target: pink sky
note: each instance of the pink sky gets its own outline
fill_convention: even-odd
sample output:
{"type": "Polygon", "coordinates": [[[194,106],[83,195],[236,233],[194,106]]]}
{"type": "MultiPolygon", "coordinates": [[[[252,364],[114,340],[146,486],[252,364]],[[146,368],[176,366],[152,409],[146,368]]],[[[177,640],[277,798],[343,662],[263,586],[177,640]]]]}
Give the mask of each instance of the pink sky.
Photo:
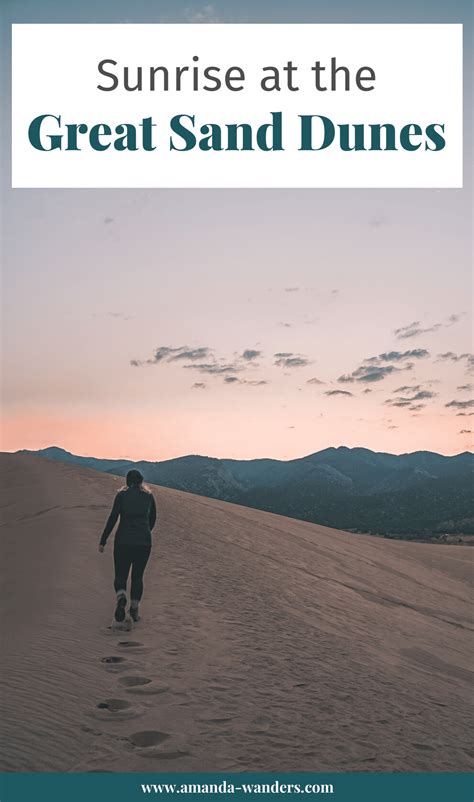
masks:
{"type": "Polygon", "coordinates": [[[471,282],[469,201],[465,191],[228,191],[15,191],[8,194],[4,244],[3,449],[39,448],[54,444],[74,452],[99,456],[162,459],[190,453],[242,458],[267,456],[290,459],[332,445],[363,446],[393,452],[427,449],[452,454],[468,449],[471,441],[468,353],[471,349],[471,282]],[[185,350],[206,349],[205,357],[185,359],[185,350]],[[365,380],[369,366],[378,368],[379,381],[365,380]],[[261,352],[251,360],[241,357],[248,350],[261,352]]]}

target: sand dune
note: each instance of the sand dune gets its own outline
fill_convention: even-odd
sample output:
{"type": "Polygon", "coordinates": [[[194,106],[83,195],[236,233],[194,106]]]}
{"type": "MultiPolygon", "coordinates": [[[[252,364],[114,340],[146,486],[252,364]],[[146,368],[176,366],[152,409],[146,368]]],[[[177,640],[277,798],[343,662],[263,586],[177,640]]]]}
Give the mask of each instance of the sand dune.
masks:
{"type": "Polygon", "coordinates": [[[3,565],[1,769],[6,770],[110,771],[167,770],[285,770],[384,771],[465,770],[473,765],[469,739],[470,622],[469,589],[473,551],[467,547],[411,544],[353,535],[175,491],[153,487],[160,516],[152,559],[146,575],[143,620],[130,632],[115,633],[110,629],[113,607],[111,541],[104,555],[97,554],[98,538],[121,479],[29,456],[2,455],[2,514],[1,553],[3,565]]]}

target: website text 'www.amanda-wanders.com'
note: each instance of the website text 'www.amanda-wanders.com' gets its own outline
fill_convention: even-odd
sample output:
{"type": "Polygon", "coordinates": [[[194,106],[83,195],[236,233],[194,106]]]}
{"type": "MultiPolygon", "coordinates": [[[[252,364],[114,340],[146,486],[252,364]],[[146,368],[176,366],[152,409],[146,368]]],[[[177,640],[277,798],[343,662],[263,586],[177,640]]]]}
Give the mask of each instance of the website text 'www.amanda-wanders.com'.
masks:
{"type": "Polygon", "coordinates": [[[278,780],[265,783],[250,782],[237,784],[225,780],[218,783],[163,783],[141,784],[141,789],[144,794],[184,795],[189,794],[253,794],[335,794],[334,786],[330,784],[305,783],[307,784],[283,782],[278,780]]]}

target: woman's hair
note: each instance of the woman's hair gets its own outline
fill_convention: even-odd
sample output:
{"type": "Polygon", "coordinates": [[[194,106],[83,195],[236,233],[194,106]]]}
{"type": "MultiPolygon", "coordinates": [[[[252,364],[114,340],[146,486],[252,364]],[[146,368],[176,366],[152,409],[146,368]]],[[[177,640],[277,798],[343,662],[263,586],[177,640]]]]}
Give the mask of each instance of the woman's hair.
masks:
{"type": "Polygon", "coordinates": [[[127,472],[126,481],[127,487],[138,486],[142,485],[144,478],[142,474],[137,470],[133,469],[127,472]]]}
{"type": "Polygon", "coordinates": [[[150,493],[150,491],[144,483],[144,478],[142,474],[136,469],[131,469],[126,475],[126,485],[120,490],[124,491],[132,487],[136,487],[143,491],[143,492],[150,493]]]}

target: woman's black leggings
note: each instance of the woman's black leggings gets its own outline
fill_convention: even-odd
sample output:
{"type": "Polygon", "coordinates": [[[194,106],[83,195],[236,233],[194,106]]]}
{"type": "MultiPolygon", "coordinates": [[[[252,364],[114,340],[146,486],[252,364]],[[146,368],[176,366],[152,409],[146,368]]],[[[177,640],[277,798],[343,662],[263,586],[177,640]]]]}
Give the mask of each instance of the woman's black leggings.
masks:
{"type": "Polygon", "coordinates": [[[151,546],[142,545],[114,544],[114,558],[115,574],[114,587],[116,592],[121,591],[126,591],[127,584],[130,568],[132,569],[131,578],[131,600],[140,601],[143,593],[143,576],[151,551],[151,546]]]}

